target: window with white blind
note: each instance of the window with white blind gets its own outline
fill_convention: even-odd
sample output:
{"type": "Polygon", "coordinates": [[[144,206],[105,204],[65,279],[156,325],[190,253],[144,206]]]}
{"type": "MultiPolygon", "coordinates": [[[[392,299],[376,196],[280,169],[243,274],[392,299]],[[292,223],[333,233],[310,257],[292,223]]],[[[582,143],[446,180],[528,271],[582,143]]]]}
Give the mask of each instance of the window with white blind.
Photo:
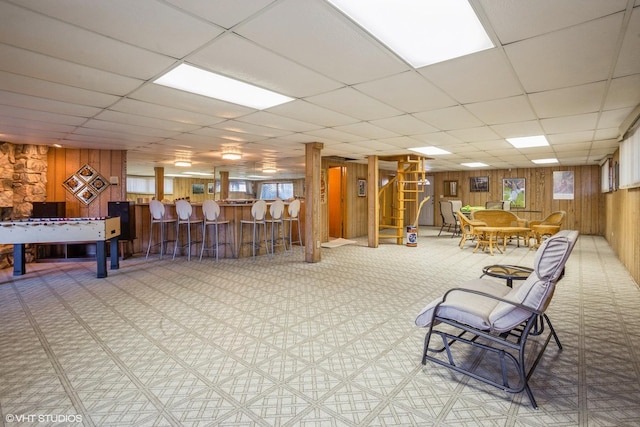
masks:
{"type": "MultiPolygon", "coordinates": [[[[137,194],[155,194],[155,178],[149,177],[127,176],[127,192],[137,194]]],[[[164,178],[164,190],[165,194],[173,194],[173,178],[164,178]]]]}
{"type": "Polygon", "coordinates": [[[640,187],[640,131],[637,130],[627,137],[620,143],[619,162],[619,188],[629,188],[640,187]]]}

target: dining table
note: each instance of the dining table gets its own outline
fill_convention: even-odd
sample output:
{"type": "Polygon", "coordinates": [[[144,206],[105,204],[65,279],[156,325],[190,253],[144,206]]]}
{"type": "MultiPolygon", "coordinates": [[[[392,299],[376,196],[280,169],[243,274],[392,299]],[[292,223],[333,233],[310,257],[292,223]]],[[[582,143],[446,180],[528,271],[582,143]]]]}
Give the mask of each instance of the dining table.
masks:
{"type": "MultiPolygon", "coordinates": [[[[507,237],[524,235],[525,239],[529,234],[531,228],[518,226],[481,226],[474,229],[480,234],[473,252],[475,253],[481,246],[483,250],[488,247],[490,254],[494,255],[493,249],[496,248],[501,254],[506,248],[507,237]],[[503,240],[503,248],[501,249],[497,242],[497,241],[501,236],[503,240]]],[[[519,238],[518,240],[518,247],[519,245],[519,238]]]]}

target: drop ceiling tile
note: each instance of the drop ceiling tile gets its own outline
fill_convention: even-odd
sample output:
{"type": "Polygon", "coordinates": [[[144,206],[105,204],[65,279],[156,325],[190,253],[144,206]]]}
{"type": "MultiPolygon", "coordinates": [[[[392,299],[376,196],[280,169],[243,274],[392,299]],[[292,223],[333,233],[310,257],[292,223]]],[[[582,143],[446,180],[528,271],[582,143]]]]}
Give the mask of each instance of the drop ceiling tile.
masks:
{"type": "Polygon", "coordinates": [[[156,118],[141,116],[129,113],[120,112],[120,111],[106,110],[95,116],[96,119],[137,126],[148,127],[172,131],[179,132],[190,132],[201,127],[198,125],[193,125],[170,120],[165,120],[156,118]]]}
{"type": "Polygon", "coordinates": [[[120,141],[124,144],[133,144],[134,147],[141,144],[155,143],[163,139],[162,137],[154,136],[125,133],[119,130],[113,130],[96,128],[80,127],[75,130],[72,134],[68,135],[67,139],[81,140],[85,139],[90,140],[120,141]]]}
{"type": "Polygon", "coordinates": [[[168,67],[173,63],[174,59],[139,48],[127,43],[120,42],[114,39],[91,32],[7,3],[0,3],[0,14],[3,18],[0,27],[0,38],[4,43],[32,51],[42,53],[71,62],[134,78],[149,79],[168,67]],[[29,22],[29,31],[22,31],[23,22],[29,22]],[[55,38],[50,36],[55,33],[55,38]]]}
{"type": "Polygon", "coordinates": [[[465,105],[468,111],[472,113],[486,124],[493,125],[518,122],[526,121],[535,119],[536,117],[525,95],[488,101],[465,105]]]}
{"type": "Polygon", "coordinates": [[[66,115],[82,117],[92,117],[100,111],[99,108],[63,102],[53,100],[40,97],[20,94],[12,92],[0,91],[0,104],[5,105],[46,112],[56,113],[66,115]]]}
{"type": "Polygon", "coordinates": [[[0,63],[1,70],[42,80],[112,95],[125,95],[141,85],[142,81],[78,64],[10,46],[0,43],[0,55],[3,59],[0,63]]]}
{"type": "Polygon", "coordinates": [[[176,58],[180,58],[222,33],[223,29],[181,11],[176,8],[154,0],[111,0],[107,2],[79,2],[75,0],[58,0],[54,2],[35,0],[21,0],[21,5],[82,28],[140,47],[176,58]]]}
{"type": "Polygon", "coordinates": [[[609,75],[622,22],[623,12],[607,17],[551,33],[514,43],[504,47],[507,55],[527,92],[537,92],[605,80],[609,75]]]}
{"type": "Polygon", "coordinates": [[[456,105],[456,101],[442,91],[419,74],[414,71],[406,71],[391,76],[361,84],[355,85],[354,88],[380,101],[406,113],[412,113],[427,110],[431,110],[456,105]]]}
{"type": "Polygon", "coordinates": [[[504,54],[501,49],[491,49],[425,67],[418,71],[458,102],[463,104],[479,102],[499,98],[505,98],[517,95],[523,94],[523,90],[504,54]]]}
{"type": "Polygon", "coordinates": [[[235,32],[246,38],[324,75],[346,84],[355,84],[376,79],[409,69],[409,66],[403,63],[380,46],[376,41],[354,25],[345,17],[326,2],[318,0],[310,0],[302,2],[298,0],[283,0],[236,28],[235,32]]]}
{"type": "MultiPolygon", "coordinates": [[[[74,125],[70,125],[50,123],[36,121],[25,119],[2,116],[0,116],[0,129],[17,128],[24,129],[28,133],[32,131],[47,131],[67,133],[72,131],[76,128],[74,125]]],[[[2,133],[8,133],[5,131],[1,132],[2,133]]]]}
{"type": "Polygon", "coordinates": [[[92,119],[83,124],[83,127],[95,129],[105,130],[118,133],[129,133],[137,135],[166,138],[172,137],[177,134],[177,132],[151,128],[142,126],[137,126],[101,120],[92,119]]]}
{"type": "Polygon", "coordinates": [[[552,146],[554,151],[559,154],[561,153],[574,152],[584,150],[584,147],[591,142],[582,141],[582,142],[569,143],[563,144],[555,144],[552,146]]]}
{"type": "Polygon", "coordinates": [[[640,7],[635,7],[632,12],[627,31],[625,35],[616,66],[615,68],[614,77],[620,77],[628,75],[640,73],[640,55],[638,55],[638,34],[640,34],[640,7]]]}
{"type": "Polygon", "coordinates": [[[17,107],[12,107],[0,104],[0,116],[11,118],[23,119],[46,123],[52,123],[58,125],[79,125],[86,121],[86,118],[75,116],[40,111],[17,107]]]}
{"type": "Polygon", "coordinates": [[[417,113],[414,116],[441,130],[451,130],[478,127],[484,124],[462,106],[455,106],[436,110],[417,113]]]}
{"type": "Polygon", "coordinates": [[[438,129],[411,115],[407,114],[381,119],[371,121],[370,123],[374,125],[388,130],[400,135],[415,135],[436,132],[438,129]]]}
{"type": "Polygon", "coordinates": [[[135,99],[151,103],[188,111],[200,114],[204,112],[211,116],[230,119],[239,117],[257,111],[250,108],[202,96],[171,88],[154,84],[149,84],[142,87],[129,95],[129,98],[135,99]]]}
{"type": "Polygon", "coordinates": [[[600,109],[605,92],[607,81],[600,82],[530,94],[529,98],[539,118],[546,118],[558,116],[565,116],[596,112],[600,109]]]}
{"type": "MultiPolygon", "coordinates": [[[[242,133],[224,129],[219,129],[208,127],[203,127],[190,132],[197,135],[201,135],[210,138],[215,139],[224,140],[228,142],[233,142],[242,143],[253,142],[264,139],[264,136],[250,134],[248,133],[242,133]]],[[[288,136],[286,135],[280,136],[280,138],[288,136]]]]}
{"type": "Polygon", "coordinates": [[[360,141],[364,139],[363,137],[353,134],[340,131],[333,128],[323,128],[315,131],[305,132],[306,135],[314,136],[320,138],[319,142],[324,142],[325,140],[341,142],[349,142],[360,141]]]}
{"type": "Polygon", "coordinates": [[[405,136],[399,136],[401,137],[396,137],[381,139],[380,141],[398,148],[406,149],[411,148],[419,147],[422,143],[411,137],[405,136]]]}
{"type": "Polygon", "coordinates": [[[268,138],[279,137],[293,133],[292,132],[264,126],[247,122],[243,122],[236,120],[227,120],[227,121],[210,126],[214,128],[222,129],[243,134],[256,135],[268,138]]]}
{"type": "Polygon", "coordinates": [[[222,118],[193,112],[170,107],[140,101],[133,99],[125,98],[109,108],[111,110],[134,115],[141,116],[192,125],[191,130],[195,129],[199,126],[206,126],[224,121],[222,118]]]}
{"type": "Polygon", "coordinates": [[[486,126],[472,128],[452,130],[447,132],[449,134],[455,137],[460,140],[469,142],[474,141],[488,141],[497,139],[499,137],[490,127],[486,126]]]}
{"type": "Polygon", "coordinates": [[[599,129],[595,131],[594,138],[596,140],[612,139],[617,140],[618,137],[620,132],[619,133],[619,128],[611,128],[609,129],[599,129]]]}
{"type": "Polygon", "coordinates": [[[393,108],[349,87],[345,87],[334,91],[323,94],[310,97],[306,100],[312,103],[359,119],[367,121],[396,116],[402,113],[398,110],[393,108]]]}
{"type": "Polygon", "coordinates": [[[209,45],[188,57],[188,62],[221,74],[228,76],[286,95],[299,98],[313,95],[337,89],[343,85],[295,62],[281,56],[236,35],[230,34],[219,38],[209,45]]]}
{"type": "Polygon", "coordinates": [[[367,122],[359,122],[357,123],[335,127],[336,130],[357,135],[370,140],[372,139],[387,138],[394,137],[399,135],[395,133],[379,127],[367,122]]]}
{"type": "Polygon", "coordinates": [[[603,109],[608,110],[626,107],[633,107],[640,104],[640,74],[634,74],[629,76],[612,79],[608,93],[607,94],[603,109]]]}
{"type": "Polygon", "coordinates": [[[303,132],[321,128],[316,124],[307,123],[297,120],[281,116],[265,111],[261,111],[238,118],[237,121],[278,129],[287,130],[286,133],[297,132],[303,132]]]}
{"type": "Polygon", "coordinates": [[[500,150],[503,152],[509,150],[513,148],[509,143],[502,139],[497,140],[493,140],[489,141],[487,140],[479,142],[469,142],[468,145],[478,150],[486,151],[491,150],[500,150]]]}
{"type": "Polygon", "coordinates": [[[415,135],[411,137],[422,143],[422,145],[433,145],[443,147],[450,145],[458,144],[462,141],[444,132],[436,132],[420,135],[415,135]]]}
{"type": "Polygon", "coordinates": [[[600,119],[598,122],[598,129],[606,129],[614,127],[619,124],[626,119],[628,115],[632,112],[633,108],[624,108],[620,109],[605,111],[601,113],[600,119]]]}
{"type": "Polygon", "coordinates": [[[545,119],[541,120],[541,123],[546,132],[551,134],[556,133],[571,132],[589,130],[595,129],[598,117],[598,113],[590,113],[592,114],[587,114],[572,116],[560,117],[545,119]]]}
{"type": "Polygon", "coordinates": [[[590,130],[589,131],[573,132],[566,132],[558,134],[548,134],[547,139],[552,146],[576,143],[582,143],[591,141],[593,139],[594,131],[590,130]]]}
{"type": "Polygon", "coordinates": [[[510,0],[480,0],[483,9],[502,44],[507,44],[539,35],[555,31],[617,12],[625,10],[627,0],[563,0],[559,2],[552,0],[544,0],[532,2],[522,1],[517,3],[510,0]]]}
{"type": "Polygon", "coordinates": [[[311,103],[304,100],[295,100],[293,101],[270,108],[268,111],[276,114],[309,123],[313,123],[322,126],[331,127],[355,123],[359,120],[346,115],[311,103]]]}
{"type": "Polygon", "coordinates": [[[500,136],[504,138],[519,137],[539,135],[544,134],[544,132],[539,121],[535,120],[536,121],[530,121],[489,126],[490,128],[500,136]]]}
{"type": "Polygon", "coordinates": [[[228,29],[239,23],[258,12],[275,1],[273,0],[216,0],[216,2],[196,0],[165,0],[168,2],[194,15],[208,20],[224,28],[228,29]]]}
{"type": "Polygon", "coordinates": [[[86,106],[105,107],[114,103],[119,98],[112,95],[99,93],[78,88],[19,75],[0,71],[0,90],[4,90],[29,95],[41,97],[68,103],[74,103],[86,106]]]}

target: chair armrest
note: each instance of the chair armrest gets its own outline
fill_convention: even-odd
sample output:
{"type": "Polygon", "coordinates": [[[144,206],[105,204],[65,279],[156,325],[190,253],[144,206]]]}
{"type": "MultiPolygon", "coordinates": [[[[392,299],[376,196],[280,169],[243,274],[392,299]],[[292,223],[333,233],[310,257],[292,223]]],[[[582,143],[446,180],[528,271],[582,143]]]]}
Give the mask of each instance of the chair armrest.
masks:
{"type": "Polygon", "coordinates": [[[531,228],[535,225],[539,225],[544,221],[540,220],[530,220],[529,223],[529,228],[531,228]]]}
{"type": "Polygon", "coordinates": [[[533,314],[541,315],[544,313],[523,304],[519,303],[500,297],[480,291],[470,289],[462,288],[452,288],[446,292],[441,301],[437,306],[434,312],[434,318],[437,310],[441,304],[445,302],[449,294],[453,292],[461,292],[473,294],[477,295],[491,299],[509,304],[515,307],[520,308],[533,314]]]}

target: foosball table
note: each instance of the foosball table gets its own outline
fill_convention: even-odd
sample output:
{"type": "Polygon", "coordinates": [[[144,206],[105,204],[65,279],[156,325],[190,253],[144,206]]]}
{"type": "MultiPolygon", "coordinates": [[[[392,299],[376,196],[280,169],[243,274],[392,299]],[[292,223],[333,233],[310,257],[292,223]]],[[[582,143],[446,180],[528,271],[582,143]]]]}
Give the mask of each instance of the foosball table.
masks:
{"type": "Polygon", "coordinates": [[[14,244],[14,276],[26,274],[25,249],[25,244],[77,243],[84,242],[96,242],[97,278],[107,277],[106,244],[110,241],[110,249],[111,269],[119,269],[118,246],[118,238],[120,231],[120,217],[98,217],[94,218],[33,218],[0,222],[0,244],[14,244]]]}

